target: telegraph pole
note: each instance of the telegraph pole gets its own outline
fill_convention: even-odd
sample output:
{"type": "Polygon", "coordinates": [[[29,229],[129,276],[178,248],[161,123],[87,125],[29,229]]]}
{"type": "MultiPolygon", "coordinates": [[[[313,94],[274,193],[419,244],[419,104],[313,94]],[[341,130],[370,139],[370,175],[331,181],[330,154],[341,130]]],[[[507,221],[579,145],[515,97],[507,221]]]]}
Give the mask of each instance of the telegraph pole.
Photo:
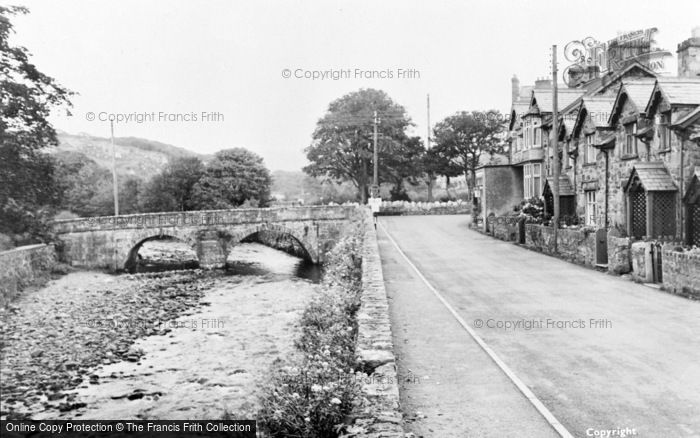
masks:
{"type": "MultiPolygon", "coordinates": [[[[428,93],[427,96],[427,133],[426,150],[429,151],[431,147],[431,135],[430,112],[430,98],[428,93]]],[[[432,172],[428,172],[428,202],[433,202],[433,176],[432,172]]]]}
{"type": "Polygon", "coordinates": [[[557,242],[559,221],[560,209],[559,186],[560,170],[560,166],[558,140],[558,111],[557,58],[557,45],[552,45],[552,91],[553,97],[552,118],[552,137],[550,143],[553,148],[553,182],[552,186],[553,198],[553,217],[554,239],[554,251],[557,252],[557,242]]]}
{"type": "Polygon", "coordinates": [[[430,114],[430,98],[428,93],[427,96],[427,140],[426,149],[430,150],[431,146],[431,135],[430,114]]]}
{"type": "Polygon", "coordinates": [[[373,141],[374,144],[373,149],[373,181],[372,192],[371,197],[379,197],[378,165],[378,126],[379,120],[377,111],[374,111],[373,141]]]}
{"type": "Polygon", "coordinates": [[[113,184],[114,210],[114,215],[117,216],[119,215],[118,184],[118,179],[116,169],[116,156],[114,138],[114,121],[112,118],[110,121],[111,138],[112,154],[112,162],[113,184]]]}

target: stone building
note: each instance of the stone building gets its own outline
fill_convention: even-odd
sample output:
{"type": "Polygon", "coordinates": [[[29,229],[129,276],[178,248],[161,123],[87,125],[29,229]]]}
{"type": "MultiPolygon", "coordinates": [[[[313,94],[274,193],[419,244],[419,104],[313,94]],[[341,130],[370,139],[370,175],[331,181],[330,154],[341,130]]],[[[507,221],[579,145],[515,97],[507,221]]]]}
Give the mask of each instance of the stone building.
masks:
{"type": "Polygon", "coordinates": [[[545,211],[552,213],[553,159],[556,152],[560,158],[560,216],[571,222],[599,229],[617,228],[621,232],[637,238],[662,236],[700,246],[700,78],[700,28],[695,28],[692,37],[678,45],[678,78],[659,77],[648,66],[632,61],[619,70],[609,69],[602,75],[593,73],[574,88],[559,90],[559,111],[557,142],[550,142],[552,123],[551,81],[538,80],[532,87],[520,87],[517,77],[512,80],[512,102],[509,125],[510,164],[498,166],[482,166],[477,173],[482,183],[478,184],[483,201],[483,216],[506,214],[520,200],[536,196],[545,199],[545,211]]]}

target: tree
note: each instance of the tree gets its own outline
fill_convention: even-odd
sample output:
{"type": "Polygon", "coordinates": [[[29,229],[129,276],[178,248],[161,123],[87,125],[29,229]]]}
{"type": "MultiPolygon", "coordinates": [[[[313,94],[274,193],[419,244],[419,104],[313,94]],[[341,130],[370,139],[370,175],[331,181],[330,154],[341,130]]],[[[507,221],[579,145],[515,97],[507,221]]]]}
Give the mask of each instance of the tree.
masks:
{"type": "Polygon", "coordinates": [[[267,206],[270,197],[271,177],[260,156],[243,148],[234,148],[217,152],[214,158],[206,167],[205,173],[195,185],[192,191],[193,205],[198,209],[228,209],[238,207],[244,204],[263,207],[267,206]]]}
{"type": "Polygon", "coordinates": [[[120,214],[133,214],[141,212],[139,201],[139,197],[143,184],[141,179],[130,176],[125,179],[120,177],[119,182],[119,198],[120,214]]]}
{"type": "Polygon", "coordinates": [[[185,211],[194,209],[196,203],[193,197],[194,187],[205,174],[205,166],[198,157],[179,157],[171,160],[165,168],[148,182],[141,195],[140,203],[142,211],[185,211]]]}
{"type": "Polygon", "coordinates": [[[448,117],[436,125],[434,133],[439,150],[454,163],[460,166],[465,176],[470,197],[472,196],[476,181],[476,169],[479,165],[482,154],[487,153],[491,155],[503,152],[504,145],[500,137],[502,116],[499,111],[492,110],[484,112],[479,111],[467,112],[463,111],[448,117]]]}
{"type": "Polygon", "coordinates": [[[305,172],[312,176],[329,178],[338,181],[351,181],[358,191],[358,197],[364,204],[368,196],[368,189],[371,183],[371,169],[373,157],[373,137],[374,115],[376,110],[380,120],[378,126],[379,182],[391,180],[388,166],[391,158],[407,140],[405,130],[411,123],[403,107],[393,102],[385,92],[372,89],[362,89],[346,95],[334,101],[329,105],[327,113],[318,122],[312,137],[312,144],[304,150],[311,164],[304,168],[305,172]]]}
{"type": "Polygon", "coordinates": [[[394,153],[387,156],[384,162],[387,174],[386,178],[392,181],[394,185],[390,192],[392,201],[397,200],[410,200],[404,187],[404,181],[414,185],[418,184],[418,178],[423,174],[422,161],[426,153],[420,137],[410,137],[403,142],[394,153]]]}
{"type": "Polygon", "coordinates": [[[449,192],[450,184],[450,178],[458,176],[462,173],[462,168],[455,163],[447,153],[446,148],[436,145],[425,153],[420,163],[423,172],[429,179],[439,175],[445,176],[446,180],[445,190],[448,198],[451,196],[449,192]]]}
{"type": "Polygon", "coordinates": [[[27,48],[10,46],[9,37],[13,30],[9,16],[28,13],[27,8],[0,6],[0,96],[0,233],[16,235],[23,234],[22,239],[27,240],[31,234],[38,233],[49,209],[57,204],[60,195],[53,183],[53,161],[41,151],[44,147],[57,144],[56,132],[47,120],[51,108],[63,104],[69,105],[68,98],[71,93],[56,83],[54,79],[42,73],[30,62],[27,48]]]}
{"type": "Polygon", "coordinates": [[[59,209],[67,210],[80,216],[92,216],[111,215],[113,211],[113,193],[111,172],[107,169],[102,167],[93,160],[81,153],[69,151],[63,151],[54,155],[55,163],[55,170],[53,176],[54,183],[61,195],[60,198],[59,209]]]}

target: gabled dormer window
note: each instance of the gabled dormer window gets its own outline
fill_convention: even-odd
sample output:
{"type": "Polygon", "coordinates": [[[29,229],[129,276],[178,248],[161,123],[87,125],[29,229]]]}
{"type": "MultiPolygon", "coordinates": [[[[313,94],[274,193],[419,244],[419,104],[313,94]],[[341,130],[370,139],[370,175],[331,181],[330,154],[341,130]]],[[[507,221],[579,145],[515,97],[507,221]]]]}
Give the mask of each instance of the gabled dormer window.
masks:
{"type": "Polygon", "coordinates": [[[623,155],[637,155],[637,139],[636,135],[637,131],[637,123],[635,122],[624,125],[625,133],[625,142],[623,148],[623,155]]]}

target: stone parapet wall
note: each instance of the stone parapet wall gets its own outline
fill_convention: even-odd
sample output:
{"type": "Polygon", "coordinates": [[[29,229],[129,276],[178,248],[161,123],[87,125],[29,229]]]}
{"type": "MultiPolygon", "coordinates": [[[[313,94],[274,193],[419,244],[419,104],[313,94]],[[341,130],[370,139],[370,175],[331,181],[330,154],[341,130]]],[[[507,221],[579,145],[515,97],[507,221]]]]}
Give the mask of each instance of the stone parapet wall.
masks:
{"type": "Polygon", "coordinates": [[[700,300],[700,254],[696,253],[679,252],[665,249],[662,253],[662,262],[663,285],[664,289],[674,293],[695,298],[700,300]]]}
{"type": "Polygon", "coordinates": [[[427,202],[385,201],[381,203],[379,215],[441,215],[464,214],[472,214],[472,207],[470,203],[461,201],[437,202],[427,202]]]}
{"type": "Polygon", "coordinates": [[[369,210],[367,208],[362,259],[362,285],[363,289],[360,308],[357,314],[358,332],[356,351],[360,367],[368,376],[362,384],[361,403],[353,413],[355,430],[362,430],[354,437],[393,438],[403,437],[402,416],[399,406],[399,395],[398,382],[387,296],[385,289],[376,233],[369,210]]]}
{"type": "Polygon", "coordinates": [[[56,262],[56,255],[54,247],[50,245],[39,244],[21,247],[6,251],[0,253],[0,307],[4,307],[17,296],[20,291],[26,287],[44,280],[48,277],[56,262]]]}
{"type": "Polygon", "coordinates": [[[308,221],[348,220],[356,217],[358,204],[339,205],[296,207],[238,209],[222,210],[209,210],[178,212],[148,213],[115,216],[95,217],[61,220],[53,222],[52,227],[53,231],[58,234],[94,231],[110,231],[116,229],[127,229],[131,230],[149,228],[188,227],[206,227],[226,225],[235,225],[308,221]]]}

